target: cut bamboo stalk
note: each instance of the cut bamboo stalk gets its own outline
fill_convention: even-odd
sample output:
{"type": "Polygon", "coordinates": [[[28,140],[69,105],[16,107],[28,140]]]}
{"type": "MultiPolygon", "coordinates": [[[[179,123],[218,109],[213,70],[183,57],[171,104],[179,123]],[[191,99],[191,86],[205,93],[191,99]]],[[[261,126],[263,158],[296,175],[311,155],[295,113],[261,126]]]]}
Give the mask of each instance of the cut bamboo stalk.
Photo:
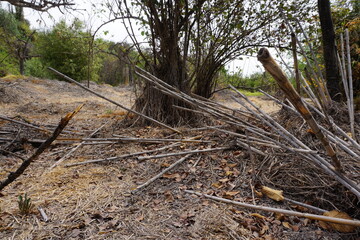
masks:
{"type": "MultiPolygon", "coordinates": [[[[251,132],[260,136],[265,139],[254,138],[256,137],[248,136],[249,140],[247,140],[245,135],[217,128],[211,128],[218,131],[242,138],[241,141],[245,141],[250,143],[256,145],[264,146],[276,149],[285,149],[291,152],[312,153],[317,153],[317,151],[307,149],[299,148],[294,148],[286,146],[280,142],[273,138],[268,137],[264,135],[254,131],[251,129],[246,129],[246,130],[251,132]],[[268,140],[263,140],[266,139],[268,140]]],[[[237,143],[241,143],[238,140],[237,143]]]]}
{"type": "MultiPolygon", "coordinates": [[[[256,116],[263,121],[263,123],[267,125],[284,138],[296,148],[302,148],[310,150],[310,148],[290,133],[287,130],[274,120],[267,114],[250,101],[246,96],[230,85],[232,89],[245,99],[249,104],[262,115],[258,114],[248,107],[243,103],[242,104],[247,110],[251,112],[256,116]]],[[[334,169],[333,165],[329,163],[318,154],[314,154],[310,153],[311,154],[298,153],[303,157],[315,163],[327,173],[333,177],[347,188],[352,192],[360,199],[360,189],[357,184],[352,181],[334,169]]]]}
{"type": "MultiPolygon", "coordinates": [[[[331,99],[327,89],[324,80],[325,79],[320,68],[320,64],[318,62],[313,49],[310,41],[300,22],[301,21],[296,20],[300,29],[301,29],[303,35],[306,41],[313,59],[315,67],[317,71],[316,72],[318,74],[318,78],[316,74],[315,73],[315,78],[318,84],[318,86],[323,86],[324,88],[319,90],[323,91],[326,96],[327,100],[331,103],[331,99]]],[[[311,62],[307,62],[307,63],[313,72],[314,74],[315,72],[309,63],[311,62]]],[[[307,58],[305,53],[302,49],[303,56],[306,58],[307,58]]],[[[300,42],[298,42],[299,46],[301,45],[300,42]]],[[[288,26],[292,27],[291,26],[290,23],[288,26]]],[[[292,30],[291,30],[292,32],[294,31],[292,30]]]]}
{"type": "Polygon", "coordinates": [[[114,101],[90,89],[71,78],[60,72],[50,67],[48,67],[48,69],[60,76],[71,82],[89,92],[117,106],[129,112],[144,118],[156,124],[171,130],[177,133],[181,134],[181,132],[167,125],[152,118],[141,113],[126,107],[121,104],[114,101]]]}
{"type": "Polygon", "coordinates": [[[189,154],[202,153],[207,152],[220,151],[229,149],[229,147],[217,147],[219,148],[215,148],[205,149],[191,150],[183,152],[172,153],[164,154],[155,155],[142,157],[138,157],[138,160],[144,160],[155,159],[167,157],[183,155],[189,154]]]}
{"type": "Polygon", "coordinates": [[[349,92],[350,104],[349,108],[350,120],[350,126],[352,137],[356,142],[357,140],[357,138],[354,127],[354,111],[353,92],[353,86],[352,73],[351,62],[350,49],[349,36],[349,32],[347,28],[346,27],[345,32],[346,49],[347,55],[347,66],[348,71],[347,73],[349,81],[348,88],[349,86],[349,92]]]}
{"type": "Polygon", "coordinates": [[[294,216],[306,218],[316,220],[330,222],[340,224],[350,225],[359,227],[360,225],[360,221],[358,220],[354,220],[339,218],[330,217],[326,216],[313,214],[305,213],[294,211],[287,210],[276,208],[269,207],[250,204],[240,202],[227,199],[209,195],[197,192],[190,190],[183,190],[187,193],[194,194],[201,197],[205,197],[216,201],[233,204],[242,207],[259,210],[283,214],[290,216],[294,216]]]}
{"type": "MultiPolygon", "coordinates": [[[[2,115],[0,115],[0,119],[1,119],[11,122],[21,125],[36,129],[44,132],[50,133],[54,130],[50,130],[43,127],[39,127],[28,123],[12,119],[2,115]]],[[[62,133],[65,133],[78,134],[75,132],[63,130],[62,133]]]]}
{"type": "Polygon", "coordinates": [[[340,70],[343,85],[345,94],[346,94],[347,101],[350,101],[349,96],[349,88],[347,80],[347,74],[345,57],[344,44],[343,34],[341,33],[340,37],[341,55],[341,59],[338,53],[338,61],[340,65],[340,70]]]}
{"type": "MultiPolygon", "coordinates": [[[[334,143],[346,152],[352,156],[358,158],[360,158],[360,156],[352,150],[349,148],[349,144],[344,141],[340,138],[325,128],[323,126],[319,125],[320,128],[323,132],[329,139],[331,141],[334,143]]],[[[261,90],[258,90],[261,92],[272,100],[279,104],[283,107],[292,112],[300,116],[300,114],[293,108],[285,104],[284,103],[265,92],[261,90]]],[[[313,108],[319,115],[325,118],[325,116],[315,108],[313,108]]],[[[334,124],[333,127],[336,131],[339,127],[333,123],[334,124]]],[[[306,106],[312,106],[310,105],[306,104],[308,105],[306,106]]]]}
{"type": "Polygon", "coordinates": [[[16,120],[12,119],[2,115],[0,115],[0,119],[1,119],[11,122],[16,123],[20,125],[26,126],[32,128],[42,131],[50,133],[51,131],[47,129],[40,127],[30,124],[16,120]]]}
{"type": "Polygon", "coordinates": [[[174,168],[178,165],[180,164],[190,157],[193,154],[187,154],[187,155],[177,161],[171,165],[167,168],[162,171],[158,174],[150,179],[146,182],[132,190],[131,193],[134,194],[138,192],[144,188],[148,186],[162,176],[167,172],[174,168]]]}
{"type": "Polygon", "coordinates": [[[170,148],[175,147],[180,145],[180,143],[173,143],[173,144],[160,148],[152,150],[145,151],[127,154],[126,154],[119,156],[111,157],[103,159],[96,159],[82,162],[78,162],[64,165],[66,167],[70,167],[74,166],[87,164],[92,163],[96,163],[110,161],[115,161],[136,156],[145,154],[150,153],[161,151],[170,148]]]}
{"type": "Polygon", "coordinates": [[[338,171],[342,171],[341,163],[337,157],[336,153],[325,136],[320,129],[317,123],[313,117],[311,113],[303,102],[301,98],[290,83],[285,75],[281,69],[275,61],[271,56],[269,52],[266,48],[261,48],[258,54],[258,59],[263,65],[266,70],[274,77],[277,82],[279,86],[290,101],[303,117],[306,121],[314,133],[323,145],[327,153],[331,158],[335,168],[338,171]]]}
{"type": "MultiPolygon", "coordinates": [[[[62,157],[52,165],[49,169],[50,170],[57,166],[61,163],[69,156],[72,154],[83,145],[84,145],[85,141],[82,141],[82,142],[68,152],[62,157]]],[[[89,135],[90,139],[93,136],[103,128],[107,123],[104,124],[89,135]]]]}
{"type": "Polygon", "coordinates": [[[326,210],[316,207],[313,206],[305,203],[300,202],[284,197],[284,201],[285,200],[294,204],[307,208],[320,213],[323,213],[328,212],[326,210]]]}
{"type": "Polygon", "coordinates": [[[250,151],[254,152],[260,155],[265,157],[269,155],[270,154],[267,154],[256,148],[252,146],[249,146],[248,141],[247,143],[239,141],[236,141],[236,144],[244,148],[245,149],[249,149],[250,147],[250,151]]]}
{"type": "MultiPolygon", "coordinates": [[[[213,141],[196,140],[192,139],[176,139],[164,138],[160,139],[152,138],[140,138],[126,137],[122,137],[118,135],[112,135],[118,138],[100,139],[101,140],[122,141],[132,141],[136,142],[155,143],[175,142],[202,143],[212,143],[213,141]]],[[[94,138],[89,138],[91,139],[84,139],[84,141],[90,141],[94,138]]]]}
{"type": "Polygon", "coordinates": [[[341,71],[343,75],[343,78],[344,90],[348,98],[349,90],[347,79],[346,61],[345,58],[344,42],[344,38],[342,32],[340,36],[341,55],[341,65],[342,63],[341,71]]]}
{"type": "Polygon", "coordinates": [[[314,78],[317,83],[317,89],[319,93],[321,100],[322,103],[326,111],[326,108],[332,104],[331,99],[325,84],[324,79],[320,70],[319,65],[317,62],[314,51],[312,51],[312,48],[310,42],[307,37],[306,33],[303,29],[299,22],[298,22],[300,29],[301,29],[304,36],[307,41],[309,48],[315,62],[316,70],[317,68],[317,74],[314,70],[311,63],[308,58],[306,53],[298,38],[297,37],[295,32],[292,26],[289,22],[282,10],[280,8],[281,14],[281,15],[285,21],[285,22],[289,29],[292,34],[295,34],[296,41],[302,54],[305,59],[308,66],[310,66],[310,70],[312,71],[314,78]]]}
{"type": "MultiPolygon", "coordinates": [[[[89,142],[112,143],[117,142],[128,142],[149,143],[155,143],[176,142],[182,142],[187,143],[185,142],[192,143],[212,143],[212,141],[197,140],[185,139],[166,139],[146,138],[141,138],[125,137],[105,138],[93,138],[89,137],[87,138],[59,138],[58,141],[71,141],[78,142],[76,141],[89,142]]],[[[118,135],[113,135],[116,136],[118,135]]]]}

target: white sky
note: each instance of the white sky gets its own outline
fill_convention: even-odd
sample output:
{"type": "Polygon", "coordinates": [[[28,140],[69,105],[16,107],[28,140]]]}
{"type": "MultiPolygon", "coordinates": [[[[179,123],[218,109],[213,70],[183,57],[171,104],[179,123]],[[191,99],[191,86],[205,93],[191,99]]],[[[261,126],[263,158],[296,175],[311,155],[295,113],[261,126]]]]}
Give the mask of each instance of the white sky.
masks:
{"type": "MultiPolygon", "coordinates": [[[[49,29],[61,20],[66,20],[67,23],[71,23],[74,18],[78,18],[85,23],[87,29],[89,29],[93,32],[104,22],[109,20],[108,14],[100,4],[105,0],[75,0],[76,6],[75,4],[76,11],[63,11],[63,14],[58,8],[51,9],[47,12],[40,12],[25,8],[24,11],[25,19],[29,20],[32,28],[37,29],[49,29]]],[[[131,41],[121,21],[107,24],[99,30],[96,36],[105,39],[117,42],[131,41]],[[108,30],[108,34],[103,34],[108,30]]],[[[256,72],[263,72],[264,70],[255,57],[245,57],[241,60],[235,60],[226,65],[226,69],[231,72],[238,72],[240,68],[244,77],[256,72]]],[[[4,2],[1,6],[5,7],[4,2]]]]}

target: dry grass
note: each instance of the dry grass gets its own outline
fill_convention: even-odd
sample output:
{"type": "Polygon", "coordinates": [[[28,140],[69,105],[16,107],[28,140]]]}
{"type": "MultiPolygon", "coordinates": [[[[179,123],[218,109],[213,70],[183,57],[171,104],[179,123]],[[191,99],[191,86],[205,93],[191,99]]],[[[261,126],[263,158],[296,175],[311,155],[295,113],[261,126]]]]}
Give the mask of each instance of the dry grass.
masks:
{"type": "MultiPolygon", "coordinates": [[[[139,162],[131,157],[120,161],[76,166],[67,168],[62,165],[51,170],[48,168],[75,146],[58,144],[53,146],[31,165],[22,176],[1,192],[0,203],[0,239],[184,239],[341,239],[355,239],[355,235],[344,235],[322,231],[315,222],[293,217],[278,216],[268,213],[261,213],[263,218],[246,209],[242,209],[185,194],[183,189],[190,189],[222,197],[230,197],[226,192],[233,191],[239,192],[231,197],[239,201],[285,208],[292,208],[287,203],[278,203],[253,195],[251,187],[258,184],[271,185],[283,190],[286,195],[300,201],[309,201],[316,206],[329,207],[340,202],[343,191],[320,171],[294,155],[264,157],[256,157],[254,170],[247,150],[239,149],[193,156],[168,174],[159,179],[138,194],[131,194],[131,190],[143,183],[178,159],[166,158],[139,162]],[[20,216],[17,205],[17,196],[27,193],[35,207],[29,216],[20,216]],[[47,223],[43,221],[36,207],[42,207],[50,219],[47,223]],[[287,222],[295,228],[289,230],[283,222],[287,222]]],[[[225,145],[232,140],[228,135],[210,131],[189,131],[182,129],[185,135],[177,136],[167,130],[151,127],[143,128],[127,127],[115,119],[124,117],[124,112],[111,107],[106,103],[94,98],[85,96],[81,91],[61,82],[16,80],[19,87],[10,91],[5,89],[8,94],[24,92],[29,95],[16,98],[11,95],[7,96],[11,103],[0,104],[6,115],[13,116],[19,115],[43,126],[55,125],[64,112],[71,110],[81,102],[89,101],[85,107],[67,128],[81,136],[87,136],[106,121],[111,122],[94,137],[110,137],[114,134],[125,136],[149,138],[168,138],[200,136],[202,140],[214,140],[212,144],[187,143],[166,151],[173,152],[188,149],[216,147],[225,145]],[[32,94],[38,92],[40,99],[46,91],[50,92],[43,101],[30,105],[32,94]],[[42,86],[31,87],[35,84],[42,86]]],[[[164,145],[131,143],[119,143],[107,145],[84,145],[62,163],[72,163],[159,148],[164,145]]],[[[15,138],[18,133],[20,137],[45,139],[45,134],[3,121],[0,124],[0,129],[13,132],[6,137],[15,138]]],[[[0,175],[2,179],[22,162],[13,155],[0,155],[0,175]]],[[[130,103],[128,90],[115,90],[108,86],[93,86],[105,93],[110,94],[124,102],[130,103]]],[[[28,144],[16,143],[11,150],[24,157],[31,155],[36,147],[28,144]]],[[[6,81],[0,87],[8,86],[6,81]]],[[[1,148],[8,143],[0,143],[1,148]]],[[[345,198],[346,203],[351,201],[345,198]]]]}

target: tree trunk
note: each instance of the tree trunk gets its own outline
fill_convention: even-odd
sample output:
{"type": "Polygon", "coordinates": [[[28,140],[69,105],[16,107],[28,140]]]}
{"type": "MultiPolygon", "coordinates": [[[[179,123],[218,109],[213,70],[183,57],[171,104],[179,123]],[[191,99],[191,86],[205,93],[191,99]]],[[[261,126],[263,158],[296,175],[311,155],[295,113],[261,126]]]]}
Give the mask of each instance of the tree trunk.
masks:
{"type": "Polygon", "coordinates": [[[196,70],[195,85],[194,93],[205,98],[210,98],[216,86],[216,81],[214,81],[216,74],[218,70],[221,66],[222,65],[214,61],[214,58],[209,57],[207,61],[200,66],[199,69],[196,70]]]}
{"type": "Polygon", "coordinates": [[[325,68],[327,87],[331,98],[336,101],[339,101],[341,96],[340,85],[341,78],[340,77],[339,68],[337,60],[337,52],[335,42],[335,34],[334,27],[331,15],[330,0],[318,0],[318,9],[320,20],[322,35],[323,51],[323,55],[325,64],[325,68]]]}
{"type": "MultiPolygon", "coordinates": [[[[147,70],[156,77],[186,93],[190,93],[190,86],[186,69],[187,51],[186,47],[179,46],[179,39],[182,37],[180,31],[185,27],[184,23],[188,20],[188,16],[183,17],[181,14],[184,10],[184,6],[178,1],[165,1],[166,3],[159,3],[155,1],[146,1],[146,9],[147,7],[152,39],[152,48],[153,60],[147,62],[147,70]]],[[[138,97],[135,103],[135,109],[140,112],[157,120],[174,126],[182,124],[188,124],[196,121],[193,113],[179,109],[173,106],[192,108],[182,101],[175,99],[164,94],[158,90],[153,88],[150,83],[146,83],[142,95],[138,97]]]]}
{"type": "Polygon", "coordinates": [[[19,70],[21,75],[24,75],[24,64],[25,66],[24,62],[25,64],[25,59],[24,58],[20,58],[19,61],[19,70]]]}

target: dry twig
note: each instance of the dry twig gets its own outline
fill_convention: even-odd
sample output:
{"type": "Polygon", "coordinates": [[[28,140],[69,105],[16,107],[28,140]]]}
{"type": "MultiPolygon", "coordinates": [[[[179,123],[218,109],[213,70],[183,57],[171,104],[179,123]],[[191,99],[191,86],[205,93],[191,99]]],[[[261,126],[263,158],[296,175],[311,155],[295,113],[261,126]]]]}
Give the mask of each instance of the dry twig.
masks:
{"type": "Polygon", "coordinates": [[[178,165],[183,162],[193,154],[187,154],[187,155],[177,161],[171,165],[167,168],[160,172],[160,173],[153,177],[143,184],[137,187],[133,190],[132,191],[133,194],[138,192],[142,189],[149,185],[162,176],[167,172],[174,168],[178,165]]]}

